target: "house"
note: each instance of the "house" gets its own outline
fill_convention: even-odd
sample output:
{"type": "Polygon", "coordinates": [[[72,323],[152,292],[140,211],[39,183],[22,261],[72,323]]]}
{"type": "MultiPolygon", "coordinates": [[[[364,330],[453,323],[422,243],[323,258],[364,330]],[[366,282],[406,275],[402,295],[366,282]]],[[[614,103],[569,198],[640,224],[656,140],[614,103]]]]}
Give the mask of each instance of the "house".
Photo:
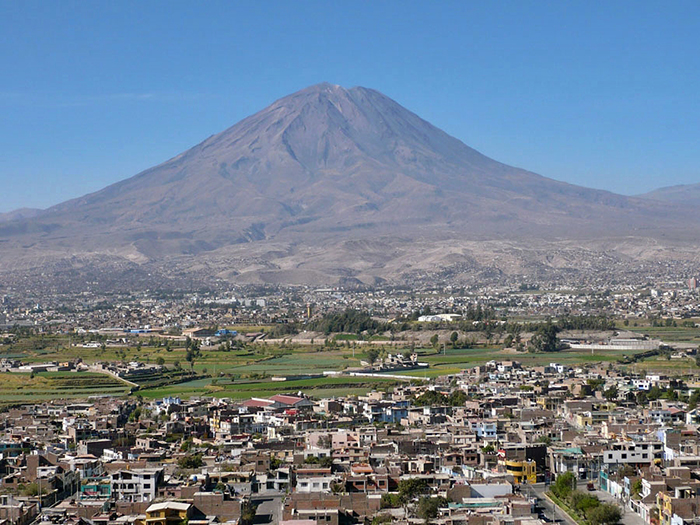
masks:
{"type": "Polygon", "coordinates": [[[152,504],[145,510],[146,516],[144,525],[180,525],[184,522],[189,521],[193,514],[194,508],[192,504],[183,502],[166,501],[161,503],[152,504]]]}
{"type": "Polygon", "coordinates": [[[117,499],[132,502],[149,502],[156,498],[158,485],[162,484],[163,478],[163,468],[155,469],[121,469],[111,474],[111,494],[117,499]]]}

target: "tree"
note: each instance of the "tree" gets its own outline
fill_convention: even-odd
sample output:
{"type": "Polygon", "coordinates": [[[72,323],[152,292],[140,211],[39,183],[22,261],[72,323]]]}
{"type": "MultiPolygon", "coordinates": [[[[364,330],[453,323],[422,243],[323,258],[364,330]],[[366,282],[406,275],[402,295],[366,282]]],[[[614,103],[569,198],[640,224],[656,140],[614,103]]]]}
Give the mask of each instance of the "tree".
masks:
{"type": "Polygon", "coordinates": [[[642,479],[638,477],[632,485],[631,490],[632,497],[635,499],[638,499],[640,495],[643,488],[642,479]]]}
{"type": "Polygon", "coordinates": [[[641,390],[635,395],[635,400],[638,405],[646,405],[648,402],[648,397],[646,392],[642,390],[641,390]]]}
{"type": "Polygon", "coordinates": [[[434,334],[430,339],[430,344],[431,342],[432,347],[436,349],[438,346],[439,339],[438,334],[434,334]]]}
{"type": "Polygon", "coordinates": [[[427,491],[428,487],[426,480],[415,478],[410,478],[399,481],[398,487],[399,497],[402,503],[406,503],[416,496],[423,494],[427,491]]]}
{"type": "Polygon", "coordinates": [[[245,503],[241,509],[241,514],[240,521],[242,525],[249,525],[253,523],[255,519],[257,511],[257,504],[250,502],[245,503]]]}
{"type": "Polygon", "coordinates": [[[424,496],[419,500],[417,513],[420,518],[424,519],[427,524],[431,518],[436,518],[440,507],[445,507],[448,502],[444,497],[434,497],[424,496]]]}
{"type": "Polygon", "coordinates": [[[604,395],[607,400],[611,401],[617,398],[618,396],[618,389],[616,385],[614,385],[604,391],[604,395]]]}
{"type": "Polygon", "coordinates": [[[621,512],[618,506],[608,503],[603,503],[598,506],[590,510],[586,517],[588,522],[592,525],[615,525],[621,520],[621,512]]]}
{"type": "Polygon", "coordinates": [[[558,476],[551,488],[552,491],[558,498],[566,500],[576,488],[576,478],[573,473],[567,472],[558,476]]]}
{"type": "Polygon", "coordinates": [[[699,400],[700,402],[700,390],[695,389],[689,397],[688,403],[688,407],[689,409],[693,409],[697,407],[698,403],[699,400]]]}
{"type": "Polygon", "coordinates": [[[165,362],[164,358],[160,356],[156,359],[156,364],[160,366],[163,366],[165,362]]]}
{"type": "Polygon", "coordinates": [[[140,407],[137,407],[129,416],[128,421],[133,422],[138,421],[140,417],[142,412],[140,407]]]}
{"type": "Polygon", "coordinates": [[[399,494],[386,493],[381,496],[380,508],[398,508],[403,504],[399,494]]]}
{"type": "Polygon", "coordinates": [[[448,397],[448,404],[452,406],[464,406],[468,399],[467,395],[462,389],[457,389],[452,392],[448,397]]]}
{"type": "Polygon", "coordinates": [[[178,460],[178,467],[185,469],[193,469],[201,467],[204,463],[201,454],[194,454],[188,455],[183,457],[178,460]]]}
{"type": "Polygon", "coordinates": [[[600,500],[596,497],[584,492],[576,490],[571,494],[570,499],[571,506],[582,515],[587,515],[590,510],[600,505],[600,500]]]}
{"type": "Polygon", "coordinates": [[[369,349],[366,353],[367,359],[370,365],[374,364],[374,363],[377,359],[379,356],[379,351],[373,348],[369,349]]]}
{"type": "Polygon", "coordinates": [[[453,348],[457,346],[456,345],[458,338],[458,333],[455,331],[456,332],[452,332],[450,336],[450,340],[452,344],[453,348]]]}
{"type": "Polygon", "coordinates": [[[549,321],[545,324],[540,326],[530,340],[529,344],[535,351],[542,352],[554,352],[560,350],[560,344],[557,335],[559,328],[549,321]]]}

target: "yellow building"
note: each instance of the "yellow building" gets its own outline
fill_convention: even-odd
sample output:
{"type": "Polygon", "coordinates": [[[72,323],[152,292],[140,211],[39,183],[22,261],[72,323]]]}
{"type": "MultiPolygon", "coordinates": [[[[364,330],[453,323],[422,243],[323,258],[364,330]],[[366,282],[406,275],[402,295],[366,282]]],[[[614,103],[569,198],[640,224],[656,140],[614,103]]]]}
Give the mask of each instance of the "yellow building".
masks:
{"type": "Polygon", "coordinates": [[[188,503],[168,501],[165,502],[153,504],[146,509],[146,518],[144,522],[137,525],[181,525],[193,515],[193,505],[188,503]]]}
{"type": "Polygon", "coordinates": [[[545,410],[555,410],[559,404],[559,400],[555,398],[548,396],[541,396],[536,399],[536,403],[545,410]]]}
{"type": "Polygon", "coordinates": [[[516,484],[526,483],[533,484],[537,482],[537,470],[535,461],[531,460],[501,460],[499,463],[505,467],[506,473],[512,475],[516,484]]]}
{"type": "Polygon", "coordinates": [[[591,412],[583,412],[585,413],[576,414],[576,421],[575,425],[579,428],[585,428],[593,425],[593,418],[591,412]]]}

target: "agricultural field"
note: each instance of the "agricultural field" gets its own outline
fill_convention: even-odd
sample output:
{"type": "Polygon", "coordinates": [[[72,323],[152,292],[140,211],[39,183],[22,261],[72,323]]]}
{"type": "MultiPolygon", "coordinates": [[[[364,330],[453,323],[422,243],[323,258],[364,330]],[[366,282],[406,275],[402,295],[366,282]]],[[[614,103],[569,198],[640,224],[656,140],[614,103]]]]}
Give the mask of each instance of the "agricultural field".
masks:
{"type": "Polygon", "coordinates": [[[5,405],[9,403],[32,402],[54,399],[85,398],[92,396],[120,396],[128,394],[131,386],[122,381],[107,375],[82,372],[41,372],[33,375],[14,373],[0,373],[0,405],[5,405]]]}
{"type": "Polygon", "coordinates": [[[667,343],[694,343],[700,345],[700,328],[679,326],[675,327],[658,327],[647,326],[643,327],[628,327],[625,329],[633,332],[646,334],[653,339],[660,339],[667,343]]]}
{"type": "Polygon", "coordinates": [[[316,397],[327,397],[364,394],[371,390],[391,388],[397,382],[391,379],[343,376],[341,377],[325,377],[284,381],[261,380],[257,381],[232,381],[224,379],[214,379],[196,380],[191,382],[154,389],[144,390],[138,392],[145,398],[160,398],[166,396],[178,396],[186,398],[198,395],[237,399],[247,399],[253,397],[267,397],[282,392],[291,392],[302,391],[306,394],[316,397]]]}
{"type": "MultiPolygon", "coordinates": [[[[288,377],[321,374],[326,371],[338,371],[360,367],[360,361],[367,359],[367,351],[375,347],[356,343],[354,334],[338,334],[335,344],[321,346],[254,343],[226,350],[218,346],[203,346],[193,362],[188,362],[185,348],[144,337],[131,342],[129,346],[109,346],[86,348],[65,336],[38,336],[20,339],[11,345],[0,346],[0,357],[18,359],[27,363],[81,359],[86,363],[135,361],[164,364],[172,371],[165,376],[137,382],[141,384],[140,394],[145,397],[210,395],[239,399],[300,390],[315,396],[333,396],[364,393],[375,388],[389,388],[395,382],[390,380],[347,377],[297,380],[282,382],[270,381],[275,375],[288,377]],[[198,376],[196,380],[188,380],[188,375],[198,376]]],[[[494,359],[519,361],[525,366],[538,366],[555,362],[568,365],[603,362],[619,362],[624,356],[631,357],[638,351],[603,350],[565,350],[553,353],[537,353],[517,352],[494,345],[480,346],[470,349],[443,348],[438,351],[432,348],[418,348],[419,361],[429,363],[431,368],[404,372],[400,374],[420,378],[430,378],[458,373],[462,370],[494,359]]],[[[76,398],[99,394],[120,395],[128,393],[130,386],[110,376],[69,373],[65,376],[42,373],[31,379],[28,375],[14,374],[0,386],[0,403],[67,397],[76,398]]],[[[641,374],[652,371],[673,374],[697,373],[695,359],[670,359],[665,356],[654,356],[627,366],[641,374]]],[[[700,343],[700,329],[693,326],[656,327],[648,326],[623,327],[668,342],[700,343]]],[[[384,348],[388,352],[400,352],[402,348],[384,348]]]]}
{"type": "Polygon", "coordinates": [[[626,355],[631,356],[642,351],[627,351],[611,350],[590,352],[590,350],[563,350],[558,352],[544,353],[513,352],[512,350],[504,350],[498,347],[488,348],[483,348],[471,349],[453,349],[447,348],[437,353],[433,351],[419,351],[419,361],[430,363],[430,368],[426,370],[418,370],[406,372],[403,374],[424,377],[433,377],[457,373],[461,370],[481,364],[491,360],[515,360],[520,362],[525,366],[540,366],[555,362],[571,366],[589,363],[606,362],[616,362],[626,355]]]}

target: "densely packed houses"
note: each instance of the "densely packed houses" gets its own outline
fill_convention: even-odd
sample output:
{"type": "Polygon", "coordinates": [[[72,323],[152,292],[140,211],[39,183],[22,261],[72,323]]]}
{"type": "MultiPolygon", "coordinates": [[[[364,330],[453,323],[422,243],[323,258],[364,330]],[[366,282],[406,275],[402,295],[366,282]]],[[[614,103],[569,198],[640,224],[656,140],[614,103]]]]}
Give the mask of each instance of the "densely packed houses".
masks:
{"type": "Polygon", "coordinates": [[[577,488],[616,502],[631,516],[650,525],[677,525],[697,522],[700,482],[700,457],[695,387],[663,376],[629,376],[609,366],[593,365],[580,369],[556,364],[525,369],[516,361],[494,361],[421,385],[410,384],[357,397],[315,399],[298,392],[244,400],[169,397],[152,401],[105,397],[76,402],[49,402],[14,407],[0,414],[0,520],[9,524],[58,523],[161,525],[261,522],[295,524],[393,523],[486,524],[532,525],[554,519],[561,511],[549,505],[545,493],[558,478],[570,472],[577,488]]]}

